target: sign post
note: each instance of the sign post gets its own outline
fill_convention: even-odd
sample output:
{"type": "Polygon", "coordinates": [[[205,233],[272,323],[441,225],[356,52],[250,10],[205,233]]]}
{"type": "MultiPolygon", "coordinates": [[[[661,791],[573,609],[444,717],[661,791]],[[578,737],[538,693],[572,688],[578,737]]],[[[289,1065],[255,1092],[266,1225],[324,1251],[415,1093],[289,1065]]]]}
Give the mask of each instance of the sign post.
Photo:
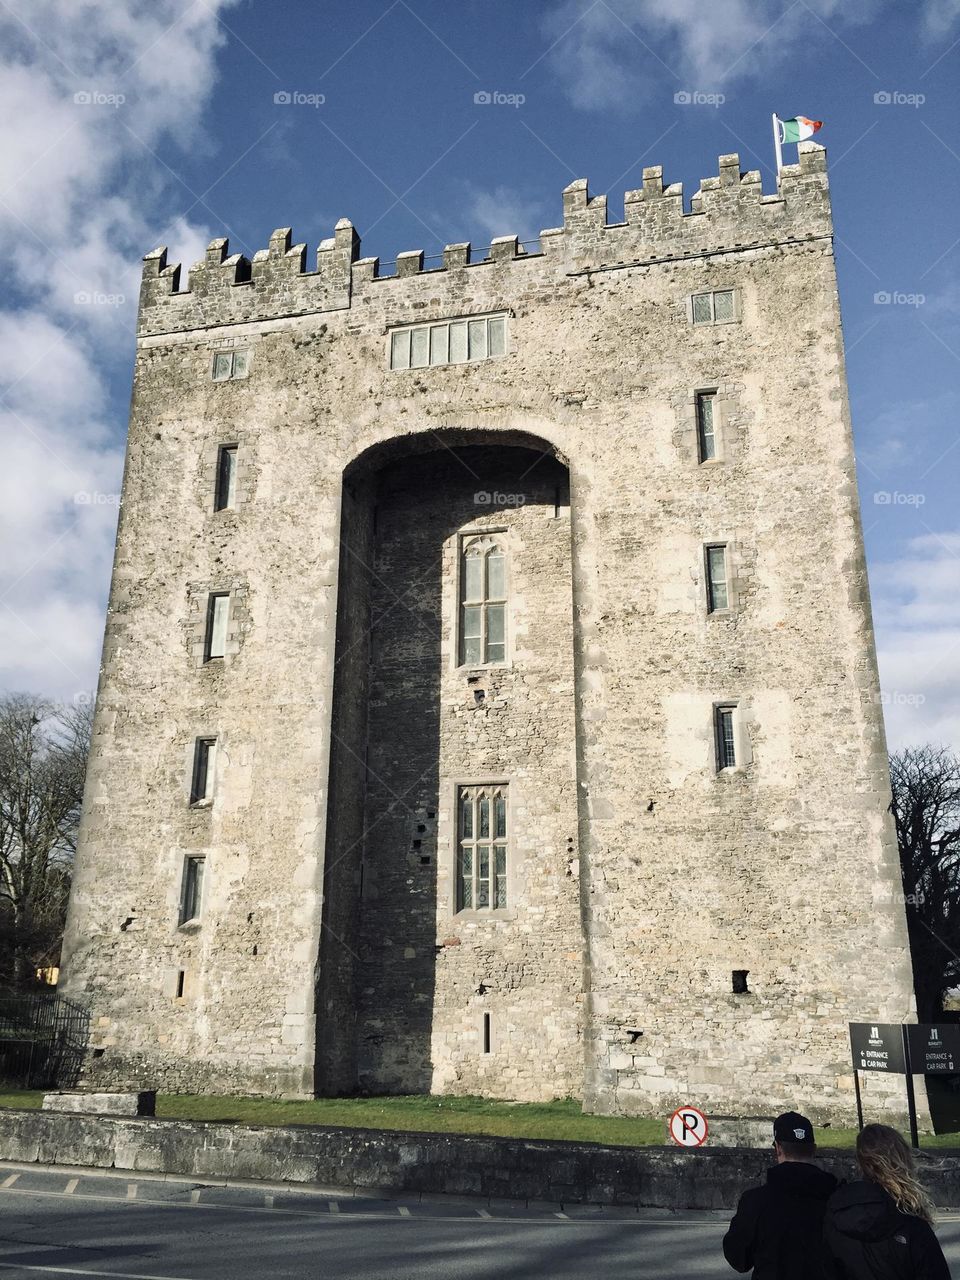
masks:
{"type": "Polygon", "coordinates": [[[859,1078],[859,1071],[870,1071],[904,1075],[905,1079],[912,1146],[919,1148],[919,1140],[913,1075],[960,1074],[960,1024],[949,1023],[929,1024],[862,1024],[850,1023],[849,1027],[859,1127],[863,1129],[863,1112],[859,1078]]]}
{"type": "Polygon", "coordinates": [[[911,1137],[911,1144],[915,1149],[919,1149],[919,1139],[914,1086],[909,1037],[908,1033],[909,1027],[905,1024],[901,1028],[902,1034],[903,1052],[905,1064],[905,1077],[911,1137]]]}
{"type": "Polygon", "coordinates": [[[704,1142],[708,1134],[708,1122],[704,1113],[694,1106],[684,1106],[677,1109],[669,1119],[668,1128],[671,1137],[677,1145],[685,1147],[700,1147],[704,1142]]]}

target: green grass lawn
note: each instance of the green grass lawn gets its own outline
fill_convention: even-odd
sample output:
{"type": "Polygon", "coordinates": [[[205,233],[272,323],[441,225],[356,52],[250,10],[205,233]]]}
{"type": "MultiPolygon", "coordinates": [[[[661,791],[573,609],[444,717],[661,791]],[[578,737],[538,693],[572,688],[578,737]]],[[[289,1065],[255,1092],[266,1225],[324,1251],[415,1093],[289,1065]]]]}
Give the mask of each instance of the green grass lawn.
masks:
{"type": "MultiPolygon", "coordinates": [[[[569,1099],[546,1103],[513,1104],[472,1097],[444,1097],[416,1096],[335,1098],[295,1101],[273,1099],[160,1094],[157,1101],[157,1113],[160,1118],[266,1125],[323,1125],[389,1129],[416,1132],[443,1132],[591,1142],[625,1146],[666,1145],[666,1118],[631,1118],[583,1115],[577,1102],[569,1099]]],[[[817,1129],[817,1143],[824,1149],[851,1149],[856,1141],[855,1129],[817,1129]]],[[[39,1108],[43,1096],[40,1091],[0,1090],[0,1108],[39,1108]]],[[[957,1133],[921,1137],[922,1148],[957,1148],[960,1144],[957,1133]]]]}

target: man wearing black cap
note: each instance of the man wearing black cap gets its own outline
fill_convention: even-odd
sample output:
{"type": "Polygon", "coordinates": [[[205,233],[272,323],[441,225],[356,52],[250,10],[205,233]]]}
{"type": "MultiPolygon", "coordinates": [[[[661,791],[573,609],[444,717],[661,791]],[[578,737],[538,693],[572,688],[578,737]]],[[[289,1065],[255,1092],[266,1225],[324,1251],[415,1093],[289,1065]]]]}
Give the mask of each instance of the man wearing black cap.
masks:
{"type": "Polygon", "coordinates": [[[824,1275],[821,1260],[823,1221],[828,1200],[838,1184],[836,1178],[811,1162],[816,1152],[813,1128],[809,1120],[793,1111],[778,1117],[774,1123],[774,1146],[777,1164],[768,1170],[765,1184],[748,1190],[743,1194],[723,1243],[724,1255],[733,1269],[741,1274],[753,1269],[753,1280],[820,1280],[824,1275]]]}

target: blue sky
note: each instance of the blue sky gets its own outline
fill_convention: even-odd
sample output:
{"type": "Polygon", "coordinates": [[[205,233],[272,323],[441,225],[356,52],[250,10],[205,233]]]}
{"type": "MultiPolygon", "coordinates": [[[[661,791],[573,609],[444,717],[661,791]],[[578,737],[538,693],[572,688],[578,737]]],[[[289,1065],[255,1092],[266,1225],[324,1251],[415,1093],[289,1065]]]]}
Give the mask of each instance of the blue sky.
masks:
{"type": "Polygon", "coordinates": [[[416,1],[110,0],[90,10],[69,0],[7,0],[0,9],[0,108],[14,124],[0,161],[0,229],[7,265],[0,335],[0,685],[69,698],[95,685],[121,469],[140,255],[161,242],[188,267],[211,236],[229,234],[233,251],[253,252],[282,224],[313,250],[341,215],[350,217],[363,237],[363,252],[391,261],[399,251],[516,233],[527,239],[560,221],[560,190],[575,177],[588,177],[593,192],[608,191],[613,220],[644,165],[663,164],[666,181],[683,181],[687,198],[730,150],[774,188],[770,112],[824,119],[818,139],[828,147],[853,415],[889,736],[893,745],[929,739],[960,744],[960,515],[957,510],[960,343],[960,75],[960,0],[921,0],[916,4],[713,0],[416,1]]]}

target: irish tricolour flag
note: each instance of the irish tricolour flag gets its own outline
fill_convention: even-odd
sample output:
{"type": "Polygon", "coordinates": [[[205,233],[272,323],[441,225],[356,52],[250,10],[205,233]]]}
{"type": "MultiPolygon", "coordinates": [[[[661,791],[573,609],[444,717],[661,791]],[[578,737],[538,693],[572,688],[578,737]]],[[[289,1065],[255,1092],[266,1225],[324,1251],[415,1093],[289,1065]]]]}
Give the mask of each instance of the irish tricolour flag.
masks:
{"type": "Polygon", "coordinates": [[[796,143],[810,138],[822,127],[823,121],[813,120],[803,116],[798,116],[790,119],[778,119],[781,143],[796,143]]]}

